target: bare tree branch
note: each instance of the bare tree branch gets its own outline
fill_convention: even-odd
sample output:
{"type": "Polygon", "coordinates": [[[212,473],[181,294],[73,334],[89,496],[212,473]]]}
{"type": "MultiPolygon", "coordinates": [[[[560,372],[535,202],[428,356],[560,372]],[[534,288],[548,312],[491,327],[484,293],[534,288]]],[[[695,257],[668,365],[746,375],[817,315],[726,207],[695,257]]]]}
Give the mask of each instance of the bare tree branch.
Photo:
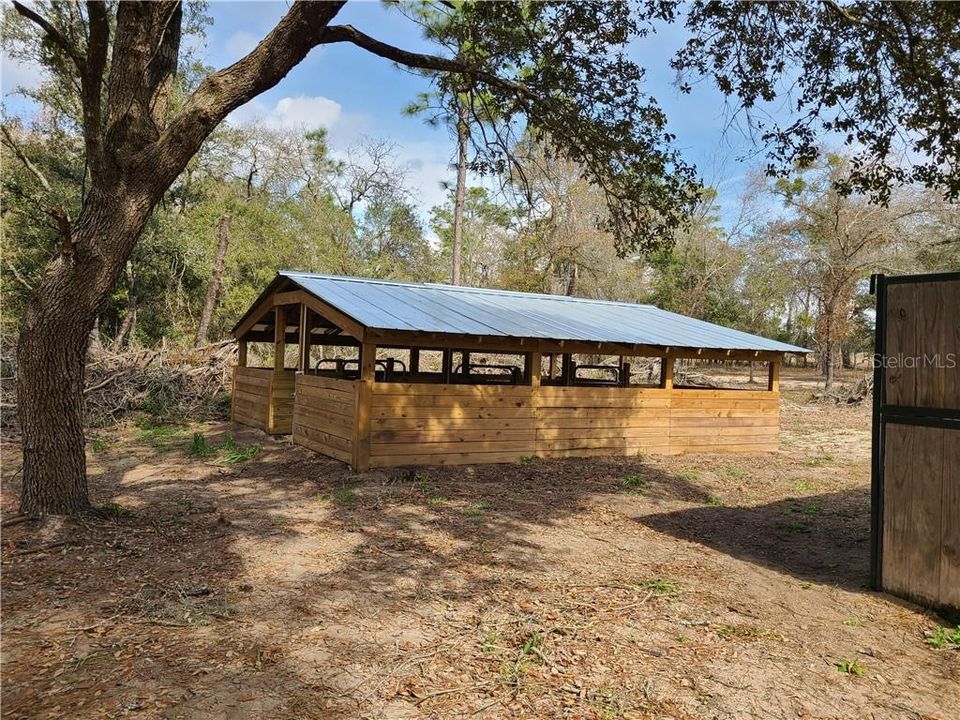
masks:
{"type": "Polygon", "coordinates": [[[472,65],[459,60],[434,55],[411,52],[383,42],[363,33],[350,25],[328,26],[323,35],[322,43],[349,42],[378,56],[412,68],[464,74],[470,74],[488,84],[518,93],[532,99],[540,99],[531,89],[521,83],[511,81],[472,65]]]}

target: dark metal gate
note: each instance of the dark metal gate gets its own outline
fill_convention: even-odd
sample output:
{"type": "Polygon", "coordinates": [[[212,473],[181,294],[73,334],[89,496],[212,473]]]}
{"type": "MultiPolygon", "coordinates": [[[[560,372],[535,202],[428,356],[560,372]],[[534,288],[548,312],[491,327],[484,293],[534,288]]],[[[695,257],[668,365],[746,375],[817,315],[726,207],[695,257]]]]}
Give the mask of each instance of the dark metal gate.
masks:
{"type": "Polygon", "coordinates": [[[877,299],[872,455],[871,582],[873,589],[883,590],[929,606],[960,608],[960,272],[892,277],[877,275],[871,278],[871,290],[877,299]]]}

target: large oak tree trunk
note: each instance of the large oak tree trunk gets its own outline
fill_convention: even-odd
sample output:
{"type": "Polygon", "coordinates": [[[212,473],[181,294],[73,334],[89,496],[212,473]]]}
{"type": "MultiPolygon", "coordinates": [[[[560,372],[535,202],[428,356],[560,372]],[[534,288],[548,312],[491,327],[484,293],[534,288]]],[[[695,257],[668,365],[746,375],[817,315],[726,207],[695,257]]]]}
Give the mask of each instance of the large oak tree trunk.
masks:
{"type": "Polygon", "coordinates": [[[54,278],[29,308],[19,341],[17,382],[19,415],[23,438],[23,484],[20,509],[24,514],[69,513],[84,509],[88,504],[83,426],[83,396],[84,358],[93,321],[86,318],[82,307],[74,301],[68,279],[54,278]]]}
{"type": "Polygon", "coordinates": [[[23,484],[20,509],[24,514],[71,513],[88,507],[83,421],[83,397],[85,358],[92,330],[117,281],[156,200],[139,191],[124,186],[122,202],[117,194],[104,194],[87,203],[64,248],[73,251],[62,254],[47,269],[26,312],[18,344],[17,394],[23,446],[23,484]]]}
{"type": "Polygon", "coordinates": [[[360,36],[348,26],[329,31],[327,26],[345,2],[297,2],[256,48],[239,61],[206,77],[171,119],[167,115],[170,88],[179,52],[182,12],[181,2],[126,2],[117,4],[112,27],[106,3],[87,3],[86,47],[76,47],[72,33],[64,34],[34,10],[14,0],[14,9],[37,26],[59,62],[72,62],[78,73],[83,129],[90,182],[82,210],[74,225],[60,208],[58,213],[63,253],[48,266],[26,312],[19,339],[17,385],[24,458],[21,510],[28,514],[76,512],[88,506],[83,427],[83,395],[85,356],[89,336],[132,252],[143,226],[156,204],[217,124],[236,108],[276,84],[317,45],[326,42],[373,43],[372,52],[395,55],[397,60],[416,67],[443,69],[451,61],[399,51],[360,36]]]}

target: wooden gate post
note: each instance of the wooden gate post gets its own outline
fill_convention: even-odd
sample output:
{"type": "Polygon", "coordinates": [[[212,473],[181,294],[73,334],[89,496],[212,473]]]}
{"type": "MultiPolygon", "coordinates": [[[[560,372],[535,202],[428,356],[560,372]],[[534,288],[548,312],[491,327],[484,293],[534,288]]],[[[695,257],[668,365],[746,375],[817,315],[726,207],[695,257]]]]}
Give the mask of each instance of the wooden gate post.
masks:
{"type": "Polygon", "coordinates": [[[300,306],[300,329],[299,338],[300,348],[298,368],[302,373],[310,370],[310,354],[312,338],[311,330],[312,316],[312,312],[305,303],[300,306]]]}
{"type": "Polygon", "coordinates": [[[525,362],[525,368],[528,384],[535,388],[539,388],[541,384],[542,366],[542,354],[539,352],[531,352],[526,355],[525,362]]]}

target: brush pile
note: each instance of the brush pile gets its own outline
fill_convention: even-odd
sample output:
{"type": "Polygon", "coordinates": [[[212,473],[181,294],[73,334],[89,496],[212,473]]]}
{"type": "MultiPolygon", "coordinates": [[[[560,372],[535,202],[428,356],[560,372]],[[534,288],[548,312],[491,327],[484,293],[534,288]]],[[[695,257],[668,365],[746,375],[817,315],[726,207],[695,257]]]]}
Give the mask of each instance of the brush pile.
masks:
{"type": "Polygon", "coordinates": [[[831,401],[837,404],[858,404],[873,397],[874,378],[872,373],[866,375],[853,385],[843,384],[837,384],[815,395],[814,399],[821,401],[831,401]]]}
{"type": "MultiPolygon", "coordinates": [[[[195,349],[168,348],[150,349],[136,348],[115,352],[97,343],[92,343],[88,355],[84,395],[87,427],[105,427],[116,423],[133,413],[145,413],[156,421],[224,419],[229,413],[229,390],[232,366],[236,363],[237,346],[233,339],[195,349]]],[[[19,434],[16,412],[15,363],[11,354],[5,355],[2,389],[2,433],[8,438],[19,434]]]]}

